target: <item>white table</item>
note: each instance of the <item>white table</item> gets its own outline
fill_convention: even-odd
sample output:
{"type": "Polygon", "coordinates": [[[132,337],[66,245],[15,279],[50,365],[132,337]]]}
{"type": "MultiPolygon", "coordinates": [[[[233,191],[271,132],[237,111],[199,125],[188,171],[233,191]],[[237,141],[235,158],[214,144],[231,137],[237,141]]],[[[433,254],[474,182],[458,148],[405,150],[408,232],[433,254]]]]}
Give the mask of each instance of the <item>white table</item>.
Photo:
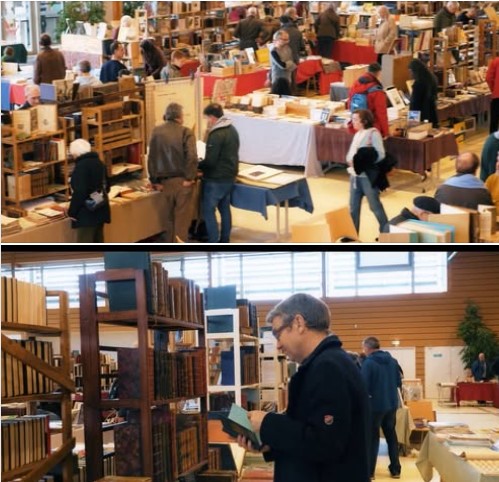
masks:
{"type": "Polygon", "coordinates": [[[291,166],[304,166],[306,177],[322,176],[321,164],[317,161],[317,155],[314,125],[302,122],[292,122],[285,120],[274,120],[259,116],[255,117],[246,116],[239,112],[225,110],[225,116],[232,120],[234,126],[238,131],[240,139],[239,157],[241,162],[253,164],[265,164],[291,166]]]}

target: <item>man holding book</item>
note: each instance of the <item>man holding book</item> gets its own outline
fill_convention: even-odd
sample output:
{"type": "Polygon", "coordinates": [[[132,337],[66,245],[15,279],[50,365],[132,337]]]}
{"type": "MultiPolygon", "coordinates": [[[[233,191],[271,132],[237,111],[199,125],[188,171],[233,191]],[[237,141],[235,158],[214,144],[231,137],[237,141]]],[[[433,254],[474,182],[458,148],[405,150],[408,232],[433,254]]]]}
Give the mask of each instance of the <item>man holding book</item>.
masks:
{"type": "MultiPolygon", "coordinates": [[[[258,411],[249,412],[249,417],[254,431],[259,432],[264,456],[267,461],[275,461],[274,482],[365,482],[369,480],[368,457],[368,431],[369,403],[367,392],[359,371],[349,356],[341,347],[341,341],[334,335],[330,335],[330,313],[326,303],[307,294],[300,293],[291,296],[277,305],[267,316],[267,323],[272,325],[273,334],[277,341],[277,348],[294,361],[301,363],[297,373],[291,378],[287,411],[281,414],[258,411]]],[[[252,444],[240,435],[238,442],[242,446],[252,449],[252,444]]]]}

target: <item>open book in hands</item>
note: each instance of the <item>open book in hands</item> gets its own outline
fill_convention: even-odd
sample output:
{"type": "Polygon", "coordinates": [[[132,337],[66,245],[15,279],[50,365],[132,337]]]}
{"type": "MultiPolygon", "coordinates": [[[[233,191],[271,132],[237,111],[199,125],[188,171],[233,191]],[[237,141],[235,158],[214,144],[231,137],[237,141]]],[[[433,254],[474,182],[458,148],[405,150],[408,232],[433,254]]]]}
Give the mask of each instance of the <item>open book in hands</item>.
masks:
{"type": "Polygon", "coordinates": [[[227,417],[222,418],[223,431],[235,438],[239,435],[244,436],[247,440],[251,441],[252,447],[257,450],[261,450],[262,444],[259,436],[253,429],[248,416],[248,412],[243,408],[233,403],[230,411],[227,417]]]}

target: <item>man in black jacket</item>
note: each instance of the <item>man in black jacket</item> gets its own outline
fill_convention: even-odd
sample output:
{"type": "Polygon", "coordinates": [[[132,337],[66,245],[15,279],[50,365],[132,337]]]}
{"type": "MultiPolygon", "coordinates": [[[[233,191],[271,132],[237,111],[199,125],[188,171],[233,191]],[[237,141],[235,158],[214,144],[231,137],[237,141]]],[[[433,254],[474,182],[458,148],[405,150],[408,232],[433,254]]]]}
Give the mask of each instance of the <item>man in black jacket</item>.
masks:
{"type": "Polygon", "coordinates": [[[208,243],[230,243],[231,222],[230,197],[237,176],[239,163],[239,136],[237,131],[230,120],[223,116],[223,108],[218,104],[210,104],[204,110],[204,114],[207,120],[209,131],[207,141],[205,158],[198,166],[203,175],[202,182],[202,194],[201,207],[208,235],[208,243]],[[217,208],[221,217],[221,231],[219,234],[215,212],[217,208]]]}
{"type": "MultiPolygon", "coordinates": [[[[300,293],[291,296],[277,305],[267,316],[267,323],[272,324],[272,332],[277,341],[277,348],[294,361],[301,363],[297,373],[291,378],[287,411],[282,414],[253,411],[249,413],[253,429],[259,431],[265,459],[275,461],[275,482],[363,482],[369,481],[368,458],[368,423],[369,402],[367,392],[359,371],[347,353],[342,349],[340,340],[335,336],[329,334],[330,322],[330,311],[325,303],[307,294],[300,293]]],[[[251,444],[241,437],[237,441],[242,445],[251,448],[251,444]]]]}

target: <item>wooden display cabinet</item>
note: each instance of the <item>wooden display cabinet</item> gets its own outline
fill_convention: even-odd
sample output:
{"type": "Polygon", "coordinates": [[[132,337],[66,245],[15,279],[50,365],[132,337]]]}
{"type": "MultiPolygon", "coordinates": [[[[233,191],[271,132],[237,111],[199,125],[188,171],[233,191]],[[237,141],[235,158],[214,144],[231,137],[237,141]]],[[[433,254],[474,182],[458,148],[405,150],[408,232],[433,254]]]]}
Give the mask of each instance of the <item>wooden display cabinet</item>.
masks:
{"type": "Polygon", "coordinates": [[[132,99],[124,101],[114,102],[100,106],[82,108],[82,136],[91,143],[94,151],[98,153],[101,160],[105,163],[108,177],[116,176],[121,174],[142,171],[144,166],[144,141],[145,137],[144,122],[144,105],[141,100],[132,99]]]}
{"type": "MultiPolygon", "coordinates": [[[[67,149],[64,129],[51,132],[35,133],[27,138],[21,138],[15,128],[10,130],[2,129],[2,171],[4,188],[2,192],[2,209],[13,208],[18,212],[22,212],[22,203],[49,195],[59,193],[67,202],[69,194],[67,149]]],[[[59,119],[59,126],[63,125],[63,121],[59,119]]]]}
{"type": "Polygon", "coordinates": [[[89,275],[80,276],[80,307],[84,396],[84,416],[86,457],[93,462],[87,465],[87,481],[91,482],[103,476],[103,446],[102,411],[111,408],[125,411],[126,422],[114,428],[115,451],[117,475],[151,477],[154,482],[192,477],[194,473],[208,466],[206,379],[206,359],[202,307],[202,301],[196,304],[195,310],[189,303],[190,295],[182,296],[180,304],[187,307],[182,313],[190,313],[189,319],[176,319],[149,313],[147,306],[159,299],[171,301],[164,305],[169,313],[173,307],[173,302],[168,297],[170,282],[156,274],[152,279],[154,297],[152,302],[146,293],[146,283],[144,269],[109,269],[89,275]],[[161,398],[160,389],[178,379],[177,370],[168,370],[168,376],[160,376],[157,365],[168,345],[169,334],[178,330],[195,330],[197,334],[202,366],[199,371],[194,371],[194,378],[184,377],[193,383],[195,393],[179,391],[174,398],[161,398]],[[103,324],[132,327],[137,329],[138,345],[136,349],[105,346],[105,351],[118,350],[118,399],[106,400],[101,398],[99,355],[99,327],[103,324]],[[129,309],[129,305],[113,305],[109,285],[107,293],[97,293],[95,285],[99,282],[132,283],[136,300],[135,309],[129,309]],[[194,398],[199,398],[199,411],[192,415],[198,423],[196,430],[198,437],[189,441],[182,437],[188,415],[178,409],[178,405],[194,398]],[[112,307],[121,311],[97,312],[97,296],[107,296],[112,307]],[[126,363],[120,368],[120,350],[127,350],[133,363],[126,363]],[[129,431],[129,437],[117,436],[120,430],[129,431]],[[192,447],[198,457],[184,453],[192,447]],[[160,435],[158,440],[158,426],[167,426],[160,435]],[[152,333],[154,340],[154,349],[150,347],[152,333]],[[118,462],[124,459],[125,465],[118,462]]]}
{"type": "Polygon", "coordinates": [[[479,52],[478,59],[479,65],[488,65],[489,61],[496,57],[499,53],[499,25],[495,21],[487,19],[478,19],[479,52]]]}
{"type": "MultiPolygon", "coordinates": [[[[13,470],[5,471],[2,463],[2,481],[8,481],[16,479],[25,482],[36,482],[57,465],[62,466],[62,476],[64,481],[73,480],[73,465],[72,450],[76,442],[72,434],[71,408],[72,408],[71,394],[74,390],[74,383],[71,379],[70,348],[68,313],[69,309],[68,294],[63,291],[46,291],[46,297],[58,297],[58,326],[35,325],[41,320],[32,320],[32,324],[8,322],[2,321],[1,326],[2,332],[8,331],[45,337],[58,337],[60,341],[60,349],[59,366],[56,367],[38,357],[25,347],[1,333],[1,347],[4,354],[12,357],[12,364],[21,363],[24,369],[55,382],[61,390],[57,392],[47,392],[6,397],[2,397],[2,404],[13,403],[27,403],[27,414],[36,414],[36,402],[45,401],[57,402],[61,404],[62,436],[62,445],[40,461],[23,464],[13,470]]],[[[2,363],[2,378],[6,385],[15,383],[15,371],[9,371],[7,365],[2,363]]],[[[4,296],[1,304],[9,303],[4,296]]],[[[18,300],[22,303],[29,300],[18,300]]],[[[36,300],[31,299],[32,304],[36,300]]]]}

